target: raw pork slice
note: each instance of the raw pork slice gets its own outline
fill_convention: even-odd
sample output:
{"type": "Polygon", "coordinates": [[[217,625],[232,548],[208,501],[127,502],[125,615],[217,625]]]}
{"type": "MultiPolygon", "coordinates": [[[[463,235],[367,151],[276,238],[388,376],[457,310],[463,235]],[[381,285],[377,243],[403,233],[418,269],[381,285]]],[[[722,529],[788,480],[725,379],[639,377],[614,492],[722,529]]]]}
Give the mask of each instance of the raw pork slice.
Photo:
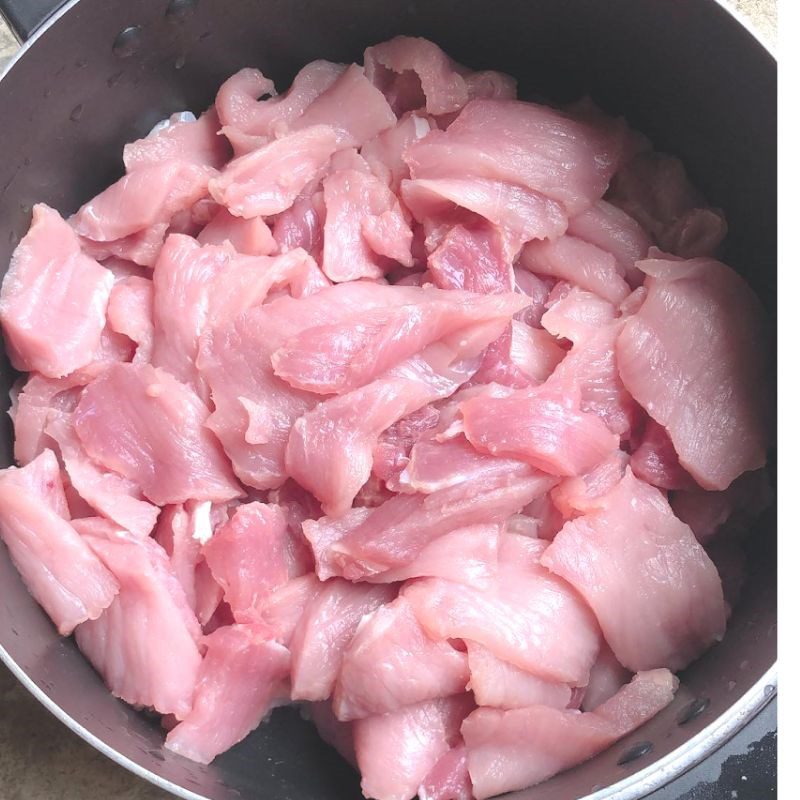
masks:
{"type": "Polygon", "coordinates": [[[472,786],[468,771],[466,747],[461,743],[452,748],[439,759],[424,780],[418,791],[419,800],[473,800],[472,786]]]}
{"type": "Polygon", "coordinates": [[[99,619],[82,623],[74,632],[78,646],[100,674],[114,695],[133,705],[150,707],[163,714],[173,714],[180,719],[189,714],[202,658],[197,645],[202,633],[180,583],[172,571],[166,552],[152,538],[138,539],[120,531],[112,538],[87,536],[86,540],[120,583],[119,595],[99,619]]]}
{"type": "Polygon", "coordinates": [[[655,259],[639,262],[638,267],[648,275],[648,294],[640,310],[627,321],[616,346],[620,376],[627,389],[654,420],[666,428],[681,464],[703,488],[723,490],[741,473],[764,466],[768,436],[766,423],[768,405],[762,311],[757,299],[743,279],[723,264],[709,259],[696,259],[686,262],[655,259]]]}
{"type": "Polygon", "coordinates": [[[631,469],[637,478],[659,488],[670,490],[690,489],[696,487],[695,482],[680,464],[677,454],[666,430],[655,421],[648,419],[641,442],[632,454],[630,461],[631,469]]]}
{"type": "Polygon", "coordinates": [[[613,698],[590,713],[556,709],[541,705],[511,710],[479,708],[466,719],[462,727],[475,799],[480,800],[534,785],[563,770],[581,763],[605,749],[618,739],[643,724],[671,702],[678,682],[666,669],[639,674],[613,698]]]}
{"type": "Polygon", "coordinates": [[[231,215],[226,209],[220,208],[211,220],[200,232],[196,238],[201,245],[210,244],[223,245],[227,240],[238,253],[252,256],[270,255],[279,249],[267,223],[260,217],[245,219],[231,215]]]}
{"type": "Polygon", "coordinates": [[[147,278],[131,275],[116,282],[111,290],[107,311],[108,324],[113,331],[127,337],[136,344],[136,351],[133,359],[136,363],[149,361],[152,355],[154,334],[153,311],[153,281],[147,278]]]}
{"type": "Polygon", "coordinates": [[[397,589],[390,585],[352,584],[341,579],[333,579],[324,583],[320,591],[307,605],[299,622],[291,644],[292,657],[291,672],[292,699],[319,701],[330,697],[341,668],[343,656],[362,618],[395,597],[397,589]]]}
{"type": "Polygon", "coordinates": [[[596,661],[592,668],[581,704],[581,711],[592,711],[615,695],[626,684],[631,680],[631,673],[620,664],[609,647],[604,643],[601,648],[596,661]]]}
{"type": "Polygon", "coordinates": [[[119,584],[69,523],[67,504],[55,455],[51,450],[45,450],[24,468],[11,467],[0,472],[0,537],[5,542],[12,560],[29,591],[50,617],[62,635],[69,635],[80,623],[98,618],[118,594],[119,584]]]}
{"type": "Polygon", "coordinates": [[[112,273],[81,252],[78,237],[57,212],[42,203],[34,206],[31,227],[14,252],[0,292],[0,322],[11,362],[19,370],[36,371],[53,378],[60,378],[92,361],[105,324],[105,313],[114,280],[112,273]]]}
{"type": "Polygon", "coordinates": [[[259,609],[259,618],[269,628],[274,639],[287,647],[291,644],[296,629],[306,607],[320,591],[323,585],[312,572],[290,580],[265,595],[259,609]]]}
{"type": "Polygon", "coordinates": [[[592,470],[582,475],[565,478],[551,490],[550,497],[562,518],[569,519],[602,506],[604,496],[615,487],[624,476],[630,460],[627,454],[621,451],[616,451],[592,470]]]}
{"type": "Polygon", "coordinates": [[[394,127],[387,129],[365,143],[360,150],[360,154],[367,162],[373,174],[385,182],[395,194],[399,194],[401,181],[409,177],[410,173],[403,159],[403,155],[407,147],[427,134],[431,129],[431,122],[423,115],[411,113],[403,116],[394,127]]]}
{"type": "Polygon", "coordinates": [[[354,741],[358,766],[362,776],[361,787],[365,797],[377,800],[412,800],[418,792],[419,787],[436,764],[459,740],[459,730],[463,720],[475,706],[469,693],[452,697],[428,701],[388,714],[369,717],[355,722],[353,726],[354,741]]]}
{"type": "Polygon", "coordinates": [[[289,670],[289,650],[269,638],[269,631],[259,625],[234,625],[220,628],[203,640],[207,649],[200,669],[191,712],[167,736],[165,748],[204,765],[243,739],[254,730],[275,704],[281,700],[289,670]]]}
{"type": "Polygon", "coordinates": [[[107,469],[122,475],[140,486],[146,498],[158,505],[183,502],[192,499],[221,502],[239,496],[241,491],[233,476],[224,454],[211,433],[205,427],[208,411],[196,394],[169,374],[148,364],[117,364],[110,367],[86,389],[74,413],[75,429],[89,457],[107,469]]]}
{"type": "Polygon", "coordinates": [[[346,721],[394,711],[419,702],[463,693],[470,676],[466,655],[445,641],[434,641],[423,631],[406,599],[401,597],[381,607],[362,620],[344,655],[334,694],[333,709],[338,719],[346,721]]]}
{"type": "Polygon", "coordinates": [[[725,629],[725,612],[719,575],[687,525],[676,518],[660,491],[637,479],[629,470],[620,483],[604,498],[600,507],[566,524],[542,557],[542,564],[577,588],[595,613],[608,643],[619,662],[633,672],[665,665],[674,670],[682,669],[723,636],[725,629]]]}

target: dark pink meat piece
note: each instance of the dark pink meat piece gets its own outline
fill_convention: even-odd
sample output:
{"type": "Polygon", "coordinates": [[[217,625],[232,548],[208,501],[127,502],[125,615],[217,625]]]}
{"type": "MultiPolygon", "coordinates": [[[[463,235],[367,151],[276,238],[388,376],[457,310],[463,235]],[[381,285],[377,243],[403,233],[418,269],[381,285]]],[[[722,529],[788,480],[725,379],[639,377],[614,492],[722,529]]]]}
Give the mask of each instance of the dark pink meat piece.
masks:
{"type": "Polygon", "coordinates": [[[677,454],[666,430],[653,420],[648,419],[641,442],[632,455],[630,461],[631,468],[636,477],[654,486],[669,490],[690,489],[696,486],[695,482],[680,464],[677,454]]]}

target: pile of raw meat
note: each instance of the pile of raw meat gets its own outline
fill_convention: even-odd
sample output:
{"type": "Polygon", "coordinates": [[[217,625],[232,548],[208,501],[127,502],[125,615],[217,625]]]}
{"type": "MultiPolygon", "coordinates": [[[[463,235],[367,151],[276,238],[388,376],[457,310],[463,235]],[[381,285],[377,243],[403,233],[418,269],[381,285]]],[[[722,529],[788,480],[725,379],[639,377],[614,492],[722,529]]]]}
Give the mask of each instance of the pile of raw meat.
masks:
{"type": "Polygon", "coordinates": [[[744,576],[740,534],[771,498],[763,470],[768,439],[761,310],[746,282],[713,257],[727,230],[723,215],[705,204],[676,159],[656,153],[645,138],[586,102],[561,110],[516,100],[515,80],[496,72],[470,72],[423,39],[400,38],[366,49],[363,66],[316,61],[303,68],[283,95],[256,69],[244,69],[222,84],[213,107],[197,118],[181,113],[124,149],[125,175],[67,219],[40,204],[3,280],[0,312],[7,350],[22,378],[11,399],[17,462],[0,474],[0,533],[24,581],[63,635],[71,634],[116,697],[163,714],[167,749],[205,764],[243,738],[278,704],[301,702],[324,736],[360,769],[364,795],[381,800],[477,800],[537,783],[598,753],[669,705],[681,670],[721,638],[744,576]]]}

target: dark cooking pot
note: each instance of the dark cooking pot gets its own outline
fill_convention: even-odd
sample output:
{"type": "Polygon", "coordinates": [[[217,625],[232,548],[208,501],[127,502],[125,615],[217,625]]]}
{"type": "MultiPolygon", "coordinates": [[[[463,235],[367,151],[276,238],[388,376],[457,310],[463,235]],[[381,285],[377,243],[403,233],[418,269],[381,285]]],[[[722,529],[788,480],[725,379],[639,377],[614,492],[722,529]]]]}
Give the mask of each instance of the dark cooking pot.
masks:
{"type": "MultiPolygon", "coordinates": [[[[176,110],[207,108],[222,80],[243,66],[257,66],[284,88],[297,69],[312,59],[359,60],[365,46],[401,33],[427,36],[469,67],[501,69],[519,78],[521,97],[566,100],[588,93],[608,111],[622,113],[665,151],[679,155],[710,201],[726,210],[730,226],[727,260],[747,277],[775,320],[776,292],[776,63],[768,51],[719,2],[708,0],[353,0],[72,0],[32,36],[0,84],[0,261],[4,265],[29,222],[31,204],[42,199],[66,214],[121,174],[121,147],[176,110]]],[[[357,776],[316,738],[312,728],[291,709],[278,709],[269,723],[206,768],[165,752],[158,720],[114,700],[71,640],[61,639],[25,589],[0,546],[0,656],[30,691],[68,726],[123,766],[182,797],[213,800],[351,800],[359,796],[357,776]]],[[[724,641],[685,672],[674,704],[633,735],[590,762],[518,797],[563,800],[587,796],[620,800],[645,796],[708,756],[753,717],[774,694],[776,647],[774,515],[768,515],[750,539],[750,580],[724,641]]],[[[1,0],[0,7],[24,38],[45,15],[48,0],[1,0]]],[[[12,463],[11,428],[2,413],[2,467],[12,463]]],[[[0,377],[3,408],[14,375],[4,358],[0,377]]]]}

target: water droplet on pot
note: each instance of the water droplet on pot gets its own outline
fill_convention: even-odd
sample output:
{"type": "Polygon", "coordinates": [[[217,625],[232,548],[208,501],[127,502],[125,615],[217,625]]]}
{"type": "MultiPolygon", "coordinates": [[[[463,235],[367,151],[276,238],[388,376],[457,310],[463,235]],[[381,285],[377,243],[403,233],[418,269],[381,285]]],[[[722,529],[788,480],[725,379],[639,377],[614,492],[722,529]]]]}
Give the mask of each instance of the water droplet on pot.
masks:
{"type": "Polygon", "coordinates": [[[618,765],[622,766],[640,758],[653,750],[653,743],[646,741],[636,744],[627,749],[619,758],[617,762],[618,765]]]}
{"type": "Polygon", "coordinates": [[[692,701],[684,707],[678,715],[677,719],[678,725],[684,725],[700,716],[710,705],[710,698],[699,698],[692,701]]]}
{"type": "Polygon", "coordinates": [[[78,59],[75,64],[77,68],[82,69],[86,67],[88,62],[84,59],[78,59]]]}
{"type": "Polygon", "coordinates": [[[180,22],[193,14],[196,8],[196,0],[170,0],[167,7],[165,14],[168,20],[175,22],[180,22]]]}
{"type": "Polygon", "coordinates": [[[109,88],[115,86],[120,80],[123,76],[124,72],[120,71],[110,76],[107,80],[107,84],[109,88]]]}
{"type": "Polygon", "coordinates": [[[765,687],[763,691],[765,697],[771,697],[773,693],[774,695],[775,690],[775,686],[770,684],[765,687]]]}
{"type": "Polygon", "coordinates": [[[83,104],[79,104],[74,107],[69,116],[70,121],[78,121],[81,117],[83,113],[84,109],[83,104]]]}
{"type": "Polygon", "coordinates": [[[23,214],[30,214],[32,210],[31,206],[30,206],[26,204],[23,204],[19,207],[23,214]]]}
{"type": "Polygon", "coordinates": [[[174,69],[178,70],[182,69],[186,63],[186,58],[183,54],[176,59],[174,65],[174,69]]]}
{"type": "Polygon", "coordinates": [[[112,51],[115,56],[119,58],[127,58],[133,55],[138,51],[142,44],[143,32],[141,26],[130,26],[119,32],[112,45],[112,51]]]}
{"type": "Polygon", "coordinates": [[[31,158],[29,157],[25,157],[23,161],[24,166],[26,166],[26,167],[31,165],[31,158]]]}
{"type": "Polygon", "coordinates": [[[203,33],[198,37],[198,41],[202,41],[207,39],[208,38],[212,35],[212,31],[207,31],[203,33]]]}
{"type": "Polygon", "coordinates": [[[52,89],[48,87],[44,90],[43,97],[46,99],[50,97],[52,93],[52,89]]]}

